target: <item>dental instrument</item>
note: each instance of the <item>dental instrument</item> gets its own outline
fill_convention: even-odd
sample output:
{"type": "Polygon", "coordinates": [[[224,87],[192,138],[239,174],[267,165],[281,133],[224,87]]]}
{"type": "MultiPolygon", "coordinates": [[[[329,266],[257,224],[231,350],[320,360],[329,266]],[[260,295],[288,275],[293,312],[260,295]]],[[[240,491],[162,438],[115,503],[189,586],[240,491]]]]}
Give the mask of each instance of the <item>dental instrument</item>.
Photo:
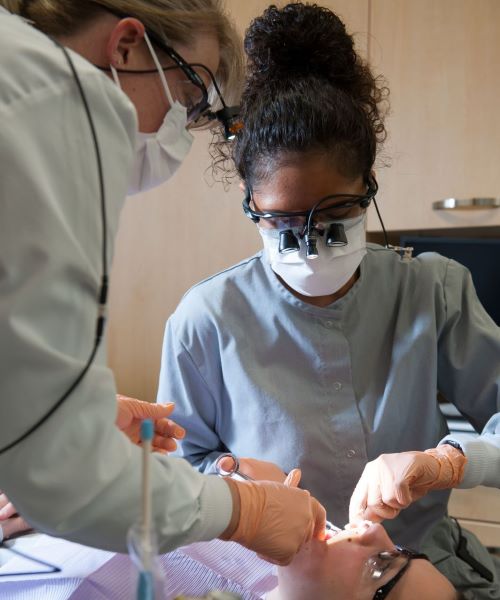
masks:
{"type": "MultiPolygon", "coordinates": [[[[218,457],[215,463],[215,469],[218,475],[224,477],[238,477],[250,481],[254,481],[253,478],[240,471],[240,465],[238,457],[232,453],[224,453],[218,457]],[[228,469],[223,468],[221,464],[225,458],[229,458],[233,461],[232,466],[228,469]]],[[[325,528],[329,532],[339,533],[344,530],[327,520],[325,528]]]]}
{"type": "Polygon", "coordinates": [[[152,419],[147,419],[141,422],[142,460],[142,508],[141,541],[142,568],[140,571],[137,592],[137,600],[154,600],[155,596],[154,585],[151,531],[152,519],[152,506],[150,476],[150,457],[152,449],[152,442],[154,429],[152,419]]]}

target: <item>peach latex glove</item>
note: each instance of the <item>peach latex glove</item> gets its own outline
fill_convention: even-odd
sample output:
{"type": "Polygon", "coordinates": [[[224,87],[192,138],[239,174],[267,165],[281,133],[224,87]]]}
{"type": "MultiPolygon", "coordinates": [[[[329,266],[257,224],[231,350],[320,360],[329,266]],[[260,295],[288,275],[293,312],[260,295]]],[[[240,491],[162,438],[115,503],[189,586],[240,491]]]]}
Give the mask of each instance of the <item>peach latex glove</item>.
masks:
{"type": "MultiPolygon", "coordinates": [[[[239,466],[239,471],[251,478],[251,479],[260,481],[262,480],[273,481],[280,483],[284,483],[287,476],[275,463],[249,458],[238,458],[239,466]]],[[[220,465],[227,473],[231,470],[235,463],[229,455],[220,460],[220,465]]]]}
{"type": "Polygon", "coordinates": [[[229,526],[220,539],[235,541],[256,552],[262,557],[270,562],[280,565],[289,564],[302,545],[313,538],[324,539],[325,533],[326,512],[322,505],[306,491],[297,488],[300,478],[300,470],[294,469],[289,474],[284,484],[268,481],[238,481],[228,478],[224,478],[230,487],[233,498],[233,516],[229,526]]]}
{"type": "Polygon", "coordinates": [[[5,494],[0,491],[0,542],[4,539],[11,537],[13,535],[32,530],[30,525],[20,516],[18,515],[16,510],[5,494]]]}
{"type": "Polygon", "coordinates": [[[349,517],[351,524],[365,519],[378,522],[387,519],[395,518],[400,511],[432,490],[456,487],[462,480],[467,459],[459,450],[449,445],[441,445],[436,448],[424,451],[414,451],[382,455],[367,464],[352,495],[349,510],[349,517]]]}
{"type": "Polygon", "coordinates": [[[133,443],[140,445],[140,429],[142,420],[151,418],[154,422],[155,433],[152,444],[153,451],[163,453],[172,452],[176,449],[177,445],[175,440],[184,438],[185,430],[167,417],[174,411],[175,403],[161,404],[155,404],[131,398],[121,395],[117,395],[117,415],[115,423],[119,429],[125,433],[133,443]]]}

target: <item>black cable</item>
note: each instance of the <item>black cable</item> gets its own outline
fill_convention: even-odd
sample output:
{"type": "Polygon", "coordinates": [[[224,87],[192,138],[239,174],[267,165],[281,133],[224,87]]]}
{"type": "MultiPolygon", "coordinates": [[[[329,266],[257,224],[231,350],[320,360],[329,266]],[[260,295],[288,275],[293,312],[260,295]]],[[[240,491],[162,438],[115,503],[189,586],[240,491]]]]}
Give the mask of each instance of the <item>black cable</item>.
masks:
{"type": "Polygon", "coordinates": [[[375,197],[373,199],[374,204],[377,214],[379,220],[382,228],[385,242],[385,246],[386,248],[390,248],[390,247],[386,230],[379,210],[378,207],[375,197]]]}
{"type": "Polygon", "coordinates": [[[105,313],[108,290],[107,239],[107,222],[105,189],[101,155],[94,123],[83,87],[72,60],[66,48],[56,40],[51,39],[63,52],[70,68],[78,89],[85,111],[91,132],[97,164],[99,184],[102,230],[102,269],[101,282],[98,297],[98,312],[94,345],[85,366],[73,382],[50,410],[23,434],[18,438],[1,449],[0,454],[3,454],[24,440],[46,422],[80,384],[93,362],[103,336],[105,325],[105,313]]]}

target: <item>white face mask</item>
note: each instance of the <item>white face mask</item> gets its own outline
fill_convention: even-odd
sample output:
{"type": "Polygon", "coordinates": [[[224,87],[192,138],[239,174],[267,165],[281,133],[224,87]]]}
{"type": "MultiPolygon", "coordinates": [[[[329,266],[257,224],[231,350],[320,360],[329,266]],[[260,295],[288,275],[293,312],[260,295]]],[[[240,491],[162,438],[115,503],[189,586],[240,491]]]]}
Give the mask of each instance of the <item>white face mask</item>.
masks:
{"type": "MultiPolygon", "coordinates": [[[[186,129],[187,123],[187,109],[178,102],[173,99],[164,74],[155,52],[148,37],[145,32],[145,39],[159,74],[170,107],[157,133],[148,133],[138,132],[136,139],[135,158],[132,168],[129,183],[128,194],[132,195],[149,190],[165,182],[172,177],[188,154],[193,142],[193,135],[186,129]]],[[[110,64],[111,71],[116,84],[121,88],[116,69],[110,64]]]]}
{"type": "Polygon", "coordinates": [[[325,236],[317,236],[318,258],[310,259],[306,257],[306,250],[304,241],[300,239],[300,251],[282,254],[279,253],[279,234],[277,230],[258,228],[263,239],[265,255],[273,271],[278,275],[294,290],[306,296],[312,297],[329,295],[335,293],[347,283],[359,266],[366,253],[365,214],[361,216],[343,221],[346,236],[348,242],[346,246],[340,247],[327,247],[325,241],[325,236]]]}

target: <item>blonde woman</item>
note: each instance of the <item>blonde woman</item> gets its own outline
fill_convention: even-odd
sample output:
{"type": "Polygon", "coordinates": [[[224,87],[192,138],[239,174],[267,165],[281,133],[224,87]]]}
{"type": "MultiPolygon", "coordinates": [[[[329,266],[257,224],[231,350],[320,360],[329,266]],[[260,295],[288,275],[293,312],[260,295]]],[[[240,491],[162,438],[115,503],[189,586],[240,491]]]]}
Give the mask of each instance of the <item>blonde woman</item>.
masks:
{"type": "MultiPolygon", "coordinates": [[[[140,451],[115,427],[116,405],[113,376],[105,366],[101,344],[109,262],[120,209],[126,195],[156,186],[171,177],[188,152],[193,138],[188,128],[219,117],[230,131],[229,92],[238,88],[238,45],[234,31],[218,0],[105,0],[69,2],[62,0],[0,1],[0,392],[0,478],[2,490],[30,525],[49,533],[102,548],[124,551],[127,528],[140,517],[140,451]]],[[[218,536],[238,541],[279,563],[289,562],[302,543],[324,528],[324,509],[306,492],[271,483],[243,485],[201,475],[184,461],[156,455],[152,467],[154,520],[161,550],[218,536]]],[[[133,428],[135,417],[120,410],[117,423],[133,428]]]]}

